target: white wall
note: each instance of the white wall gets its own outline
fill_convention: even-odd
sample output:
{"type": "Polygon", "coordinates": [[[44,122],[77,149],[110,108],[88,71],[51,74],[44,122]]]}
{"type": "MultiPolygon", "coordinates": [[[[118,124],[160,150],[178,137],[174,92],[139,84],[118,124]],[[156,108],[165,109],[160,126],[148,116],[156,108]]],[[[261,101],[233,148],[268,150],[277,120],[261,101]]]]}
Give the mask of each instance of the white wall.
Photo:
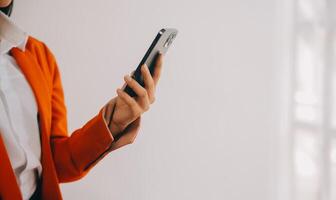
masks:
{"type": "Polygon", "coordinates": [[[274,155],[275,137],[279,127],[278,121],[279,111],[277,39],[279,22],[277,14],[276,0],[210,0],[206,1],[178,0],[163,1],[159,0],[124,0],[120,1],[58,0],[17,0],[13,18],[32,35],[46,42],[55,54],[62,74],[68,109],[69,129],[73,131],[91,118],[106,101],[115,95],[115,88],[122,86],[122,77],[134,69],[158,30],[162,27],[177,27],[180,33],[167,57],[157,94],[157,102],[143,118],[141,132],[134,144],[112,153],[102,161],[82,180],[74,183],[61,185],[65,199],[85,199],[152,200],[190,199],[267,200],[274,199],[275,178],[274,173],[274,155]]]}

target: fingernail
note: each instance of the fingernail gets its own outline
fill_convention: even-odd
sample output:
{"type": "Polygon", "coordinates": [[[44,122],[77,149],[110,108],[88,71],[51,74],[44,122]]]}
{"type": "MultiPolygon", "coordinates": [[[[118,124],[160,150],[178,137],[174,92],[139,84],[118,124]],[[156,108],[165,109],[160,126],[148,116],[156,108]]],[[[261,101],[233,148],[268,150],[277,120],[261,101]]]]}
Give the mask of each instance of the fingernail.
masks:
{"type": "Polygon", "coordinates": [[[125,79],[129,81],[131,80],[131,77],[128,75],[127,76],[126,74],[125,79]]]}

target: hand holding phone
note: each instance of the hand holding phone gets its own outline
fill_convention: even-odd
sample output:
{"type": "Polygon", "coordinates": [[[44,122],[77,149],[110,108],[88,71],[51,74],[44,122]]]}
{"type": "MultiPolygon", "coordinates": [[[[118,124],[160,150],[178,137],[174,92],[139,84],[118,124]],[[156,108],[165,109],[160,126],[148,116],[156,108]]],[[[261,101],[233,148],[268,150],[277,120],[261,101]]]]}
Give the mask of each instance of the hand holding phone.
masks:
{"type": "Polygon", "coordinates": [[[162,57],[167,51],[172,42],[176,36],[178,30],[174,29],[162,29],[155,38],[139,65],[131,77],[127,75],[125,79],[127,86],[123,89],[117,89],[118,97],[111,100],[104,108],[104,117],[113,136],[116,142],[122,144],[131,143],[135,138],[138,131],[140,120],[140,116],[149,109],[150,104],[152,104],[155,98],[155,87],[160,77],[162,65],[162,57]],[[120,134],[127,128],[127,135],[120,134]],[[139,94],[138,98],[131,98],[136,96],[139,94]],[[144,67],[145,63],[148,67],[144,67]]]}
{"type": "MultiPolygon", "coordinates": [[[[142,86],[144,86],[144,83],[143,78],[141,74],[141,66],[145,64],[147,65],[151,75],[153,75],[155,68],[155,64],[157,60],[159,53],[163,55],[165,55],[171,45],[173,41],[177,35],[178,31],[175,29],[171,28],[167,28],[165,29],[161,29],[155,38],[147,51],[145,55],[136,69],[133,74],[132,77],[134,79],[142,86]]],[[[126,86],[124,90],[124,91],[133,97],[137,96],[135,92],[127,85],[126,86]]]]}

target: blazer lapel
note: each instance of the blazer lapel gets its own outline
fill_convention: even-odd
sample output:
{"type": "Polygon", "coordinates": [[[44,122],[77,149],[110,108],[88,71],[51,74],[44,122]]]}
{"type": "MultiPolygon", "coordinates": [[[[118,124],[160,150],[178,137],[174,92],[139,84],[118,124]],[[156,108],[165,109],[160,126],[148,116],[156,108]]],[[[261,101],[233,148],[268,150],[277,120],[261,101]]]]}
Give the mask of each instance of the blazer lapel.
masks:
{"type": "Polygon", "coordinates": [[[39,118],[40,128],[46,129],[42,131],[49,136],[50,132],[51,120],[51,95],[48,89],[48,84],[40,67],[35,57],[31,52],[26,49],[24,52],[15,47],[10,50],[12,55],[15,59],[17,63],[32,89],[38,106],[39,118]]]}

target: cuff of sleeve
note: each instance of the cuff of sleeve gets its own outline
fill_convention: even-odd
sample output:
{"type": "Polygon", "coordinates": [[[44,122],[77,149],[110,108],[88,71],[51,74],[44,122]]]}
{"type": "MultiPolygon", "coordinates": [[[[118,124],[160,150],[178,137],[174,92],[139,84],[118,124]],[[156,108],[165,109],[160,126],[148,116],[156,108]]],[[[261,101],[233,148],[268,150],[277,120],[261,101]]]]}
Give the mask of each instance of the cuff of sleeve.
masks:
{"type": "Polygon", "coordinates": [[[74,150],[72,153],[76,166],[80,169],[87,169],[101,157],[101,155],[109,149],[114,139],[109,129],[106,124],[103,113],[103,109],[101,109],[98,115],[97,115],[82,127],[78,133],[75,132],[71,138],[71,144],[74,150]]]}

